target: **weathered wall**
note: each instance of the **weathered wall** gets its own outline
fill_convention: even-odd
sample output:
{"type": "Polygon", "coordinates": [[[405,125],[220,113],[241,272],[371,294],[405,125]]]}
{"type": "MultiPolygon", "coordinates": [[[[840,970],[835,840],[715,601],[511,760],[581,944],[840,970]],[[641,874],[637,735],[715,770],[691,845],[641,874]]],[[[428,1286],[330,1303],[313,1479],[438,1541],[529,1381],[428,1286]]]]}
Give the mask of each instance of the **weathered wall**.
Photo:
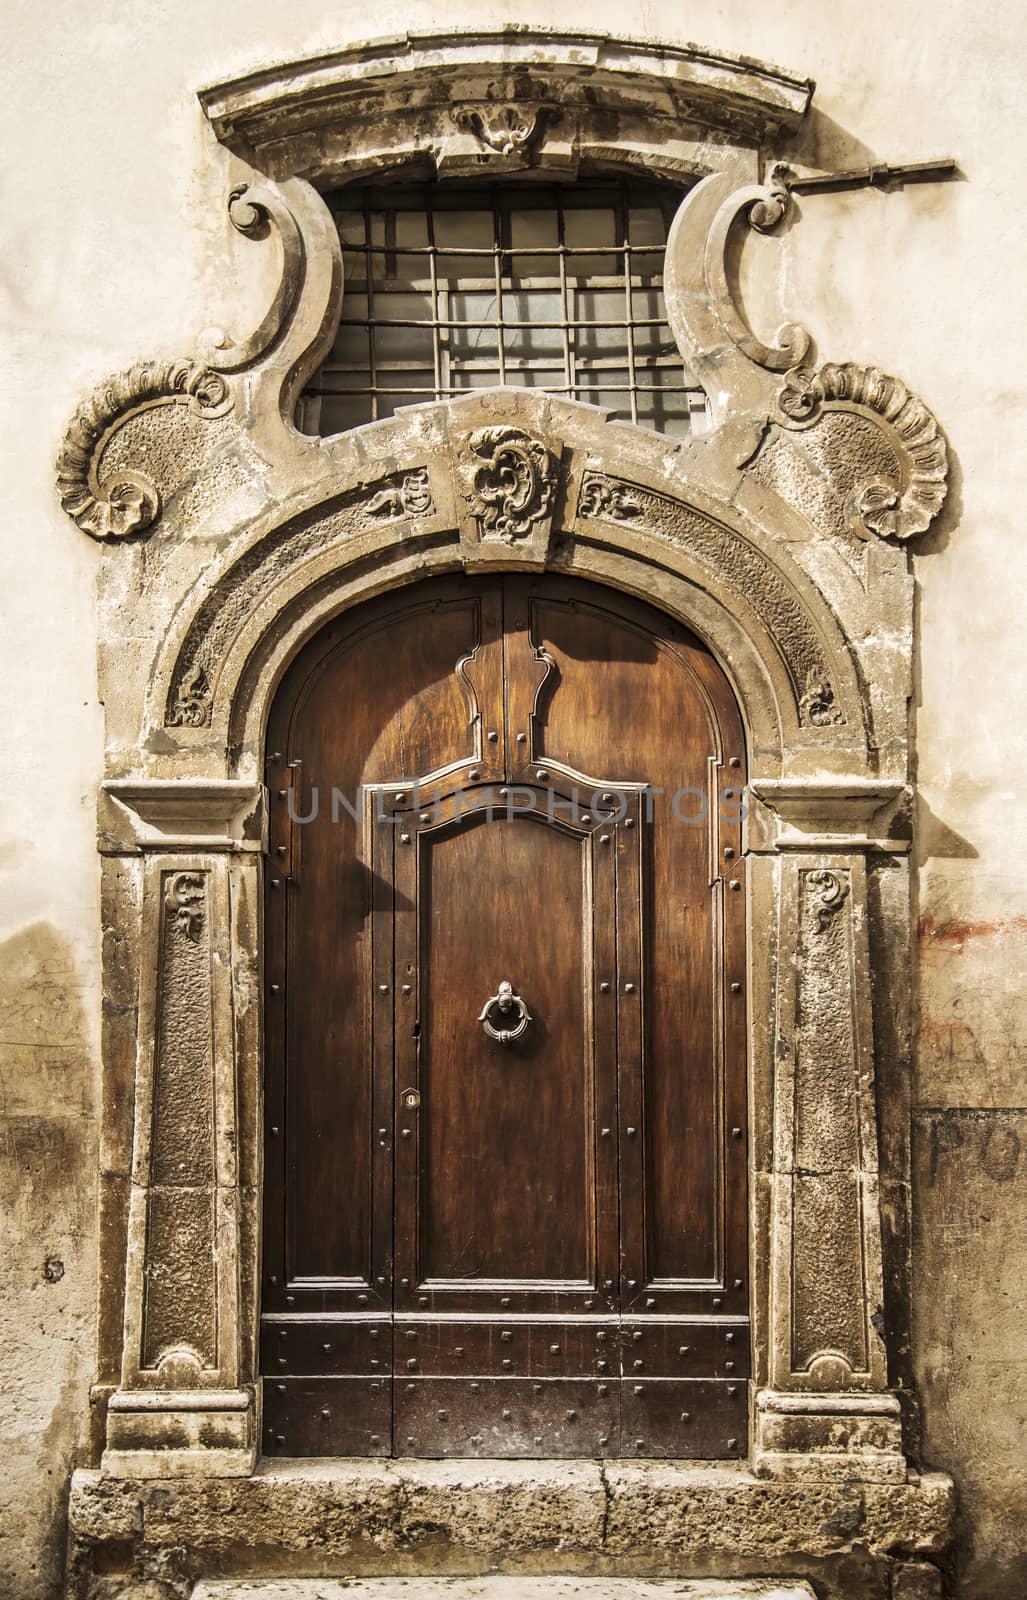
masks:
{"type": "MultiPolygon", "coordinates": [[[[820,85],[803,157],[836,166],[955,153],[966,181],[941,187],[807,199],[785,239],[753,240],[745,273],[755,319],[770,331],[787,312],[809,323],[825,356],[871,361],[906,378],[941,418],[953,447],[955,485],[941,523],[917,550],[921,626],[915,745],[923,797],[919,825],[920,1015],[914,1070],[915,1369],[923,1396],[925,1460],[954,1474],[962,1490],[961,1593],[976,1600],[1013,1596],[1027,1551],[1027,1470],[1024,1466],[1027,1098],[1017,1066],[1024,1025],[1027,870],[1015,806],[1025,735],[1018,713],[1019,593],[1025,563],[1016,527],[1027,471],[1022,445],[1024,317],[1015,313],[1024,249],[1017,111],[1027,47],[1016,0],[974,6],[866,0],[815,14],[800,0],[698,6],[682,19],[637,0],[518,6],[518,20],[668,36],[777,61],[820,85]]],[[[507,19],[501,4],[381,3],[374,14],[317,0],[236,0],[82,7],[60,0],[45,8],[10,5],[3,67],[5,214],[6,564],[2,598],[8,738],[0,816],[0,1098],[3,1205],[10,1222],[0,1284],[5,1460],[0,1482],[0,1594],[26,1600],[56,1593],[66,1475],[85,1450],[94,1294],[99,917],[92,809],[101,753],[92,580],[99,552],[58,511],[51,463],[70,412],[92,382],[145,354],[184,352],[212,322],[245,332],[263,301],[253,256],[223,222],[224,167],[192,91],[231,72],[391,30],[507,19]]]]}

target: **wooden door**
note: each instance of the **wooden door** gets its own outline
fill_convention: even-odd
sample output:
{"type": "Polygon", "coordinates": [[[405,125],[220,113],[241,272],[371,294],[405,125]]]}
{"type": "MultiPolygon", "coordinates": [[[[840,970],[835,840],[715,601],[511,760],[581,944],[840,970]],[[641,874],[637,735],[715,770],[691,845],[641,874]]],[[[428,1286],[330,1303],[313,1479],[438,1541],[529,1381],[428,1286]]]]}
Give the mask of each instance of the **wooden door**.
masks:
{"type": "Polygon", "coordinates": [[[269,729],[268,781],[273,814],[267,885],[267,1086],[261,1365],[267,1454],[728,1457],[744,1452],[749,1343],[747,1310],[743,908],[740,821],[745,749],[738,711],[721,672],[700,642],[647,606],[577,580],[513,577],[433,581],[340,619],[298,657],[278,692],[269,729]]]}

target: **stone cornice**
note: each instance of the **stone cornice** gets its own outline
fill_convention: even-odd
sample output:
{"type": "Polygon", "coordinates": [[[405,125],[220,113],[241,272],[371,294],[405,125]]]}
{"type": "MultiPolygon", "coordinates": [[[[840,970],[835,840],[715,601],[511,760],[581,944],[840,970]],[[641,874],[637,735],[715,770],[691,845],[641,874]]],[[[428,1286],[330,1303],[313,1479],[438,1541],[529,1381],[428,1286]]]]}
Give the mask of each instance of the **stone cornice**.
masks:
{"type": "Polygon", "coordinates": [[[140,851],[259,851],[263,849],[265,808],[263,787],[244,780],[108,780],[100,787],[98,811],[99,848],[102,854],[134,854],[140,851]]]}
{"type": "Polygon", "coordinates": [[[419,112],[483,103],[499,109],[507,99],[566,112],[599,96],[605,112],[639,113],[646,118],[696,124],[751,144],[800,124],[812,97],[814,83],[753,59],[728,57],[701,48],[616,39],[606,34],[546,31],[510,25],[501,29],[410,33],[260,70],[200,90],[198,98],[220,142],[271,171],[287,159],[291,172],[309,176],[326,164],[322,143],[343,125],[371,129],[384,113],[403,108],[419,112]]]}
{"type": "Polygon", "coordinates": [[[747,849],[759,853],[792,850],[807,852],[872,851],[905,855],[910,850],[909,821],[910,789],[898,780],[838,777],[818,779],[753,779],[747,790],[747,849]]]}

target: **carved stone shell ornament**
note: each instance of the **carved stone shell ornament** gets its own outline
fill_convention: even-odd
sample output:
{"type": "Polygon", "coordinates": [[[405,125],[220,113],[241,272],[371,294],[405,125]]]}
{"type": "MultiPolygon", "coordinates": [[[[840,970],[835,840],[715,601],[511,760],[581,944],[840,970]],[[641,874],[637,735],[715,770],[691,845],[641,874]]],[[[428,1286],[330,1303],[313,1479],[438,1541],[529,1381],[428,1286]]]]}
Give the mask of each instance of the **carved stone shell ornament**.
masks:
{"type": "Polygon", "coordinates": [[[151,478],[140,469],[119,469],[105,485],[96,476],[106,439],[129,413],[152,405],[178,401],[190,404],[198,414],[211,419],[231,406],[228,384],[219,373],[193,360],[143,362],[99,385],[77,411],[69,427],[57,461],[57,484],[61,505],[81,530],[96,538],[122,539],[149,529],[160,517],[160,493],[151,478]]]}
{"type": "Polygon", "coordinates": [[[779,408],[792,428],[813,425],[827,408],[863,408],[873,413],[895,435],[906,479],[902,487],[880,477],[859,484],[847,509],[851,526],[864,537],[892,537],[903,542],[926,530],[944,503],[947,485],[947,450],[941,431],[931,412],[901,381],[875,368],[852,363],[825,363],[815,372],[799,369],[789,373],[779,395],[779,408]]]}
{"type": "Polygon", "coordinates": [[[541,441],[512,426],[500,425],[480,429],[470,436],[461,458],[465,497],[472,515],[478,520],[483,537],[492,537],[511,543],[530,534],[534,525],[545,520],[551,514],[557,483],[557,460],[541,441]]]}

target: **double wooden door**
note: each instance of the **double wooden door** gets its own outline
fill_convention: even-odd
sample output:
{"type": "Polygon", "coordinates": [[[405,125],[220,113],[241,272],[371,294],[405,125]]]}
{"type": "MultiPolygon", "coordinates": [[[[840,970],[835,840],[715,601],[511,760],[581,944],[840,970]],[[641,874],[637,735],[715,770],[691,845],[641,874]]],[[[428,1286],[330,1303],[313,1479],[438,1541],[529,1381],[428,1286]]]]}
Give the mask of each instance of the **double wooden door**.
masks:
{"type": "Polygon", "coordinates": [[[575,580],[515,576],[431,581],[345,616],[306,647],[281,684],[269,725],[268,780],[272,814],[266,900],[267,1078],[261,1355],[265,1453],[282,1455],[729,1456],[745,1451],[748,1360],[741,799],[745,778],[741,721],[722,672],[698,640],[647,606],[575,580]]]}

